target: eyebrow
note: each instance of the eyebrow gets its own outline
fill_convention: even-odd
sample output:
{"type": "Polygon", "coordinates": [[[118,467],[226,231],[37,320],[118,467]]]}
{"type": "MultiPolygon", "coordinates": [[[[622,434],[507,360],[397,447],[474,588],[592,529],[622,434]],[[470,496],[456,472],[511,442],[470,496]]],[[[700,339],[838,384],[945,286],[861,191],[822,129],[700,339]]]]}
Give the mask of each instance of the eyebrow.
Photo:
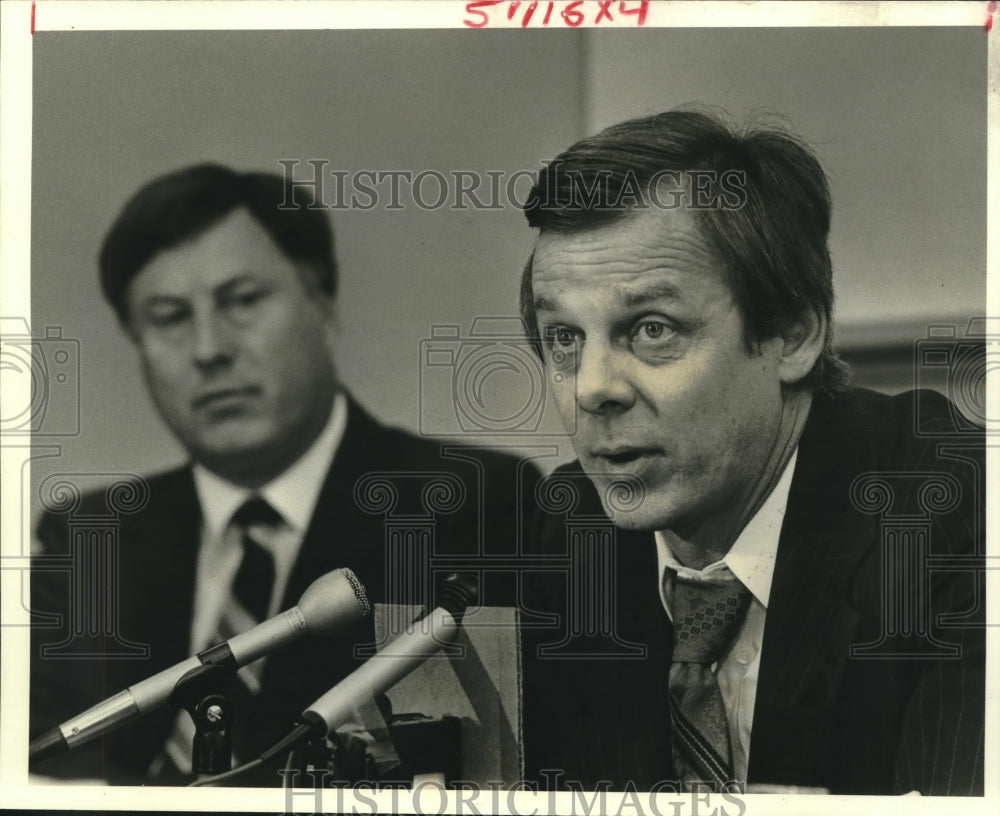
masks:
{"type": "Polygon", "coordinates": [[[627,306],[632,307],[644,304],[651,301],[663,299],[676,300],[683,300],[681,291],[675,286],[668,283],[660,283],[635,291],[626,292],[624,296],[624,301],[627,306]]]}
{"type": "Polygon", "coordinates": [[[244,270],[221,282],[211,290],[215,295],[224,294],[233,289],[245,284],[256,284],[261,283],[260,278],[253,273],[249,271],[244,270]]]}
{"type": "MultiPolygon", "coordinates": [[[[240,285],[258,283],[259,279],[250,271],[244,270],[235,273],[230,277],[217,283],[210,291],[213,296],[224,294],[240,285]]],[[[150,302],[158,300],[181,301],[186,301],[190,299],[192,293],[186,292],[155,291],[148,294],[144,302],[150,302]]]]}
{"type": "MultiPolygon", "coordinates": [[[[623,297],[624,304],[628,307],[634,307],[653,301],[662,299],[677,300],[683,300],[682,292],[674,285],[667,283],[660,283],[643,288],[639,290],[626,292],[623,297]]],[[[534,300],[534,307],[536,312],[554,312],[559,311],[559,304],[554,300],[545,296],[537,296],[534,300]]]]}
{"type": "Polygon", "coordinates": [[[171,294],[167,293],[153,293],[138,302],[138,307],[144,307],[152,305],[157,305],[165,303],[173,304],[186,302],[187,298],[182,295],[171,294]]]}
{"type": "Polygon", "coordinates": [[[543,311],[553,312],[558,311],[559,308],[557,303],[553,300],[544,296],[537,296],[533,302],[534,308],[536,312],[545,312],[543,311]]]}

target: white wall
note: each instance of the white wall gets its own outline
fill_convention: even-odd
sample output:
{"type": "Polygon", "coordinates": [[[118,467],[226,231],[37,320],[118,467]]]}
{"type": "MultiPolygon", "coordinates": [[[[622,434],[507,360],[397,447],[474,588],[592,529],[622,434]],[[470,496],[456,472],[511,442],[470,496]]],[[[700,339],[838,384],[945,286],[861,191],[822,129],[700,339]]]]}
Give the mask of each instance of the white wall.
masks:
{"type": "Polygon", "coordinates": [[[851,28],[649,30],[638,33],[595,29],[587,32],[587,127],[593,131],[629,117],[658,112],[693,100],[722,108],[740,122],[755,111],[770,110],[784,116],[787,126],[811,143],[829,175],[833,202],[832,248],[841,338],[848,341],[868,324],[909,326],[984,313],[986,269],[986,38],[980,29],[851,28]]]}

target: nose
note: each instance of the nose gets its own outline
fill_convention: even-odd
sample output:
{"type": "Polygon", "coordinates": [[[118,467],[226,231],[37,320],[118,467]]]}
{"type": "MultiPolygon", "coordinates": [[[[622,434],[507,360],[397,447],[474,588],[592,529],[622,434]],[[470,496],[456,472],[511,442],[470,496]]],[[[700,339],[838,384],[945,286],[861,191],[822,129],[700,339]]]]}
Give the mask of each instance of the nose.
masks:
{"type": "Polygon", "coordinates": [[[623,357],[615,354],[613,349],[592,343],[585,343],[580,352],[580,359],[576,374],[577,401],[580,408],[587,413],[597,415],[605,415],[628,410],[635,402],[635,391],[628,377],[627,362],[623,357]]]}
{"type": "Polygon", "coordinates": [[[193,359],[197,367],[206,373],[210,373],[229,364],[233,358],[232,340],[223,318],[212,310],[205,310],[196,314],[194,320],[193,359]]]}

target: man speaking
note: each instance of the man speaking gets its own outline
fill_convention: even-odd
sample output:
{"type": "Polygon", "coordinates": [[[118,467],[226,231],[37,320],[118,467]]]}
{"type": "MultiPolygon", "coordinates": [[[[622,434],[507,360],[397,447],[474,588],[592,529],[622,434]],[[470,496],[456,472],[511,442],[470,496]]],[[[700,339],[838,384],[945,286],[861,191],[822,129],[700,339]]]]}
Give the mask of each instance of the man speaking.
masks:
{"type": "MultiPolygon", "coordinates": [[[[573,436],[578,461],[552,475],[579,492],[572,517],[607,520],[613,540],[598,595],[617,599],[609,624],[623,654],[609,660],[606,638],[580,637],[566,646],[587,611],[559,576],[535,578],[531,608],[559,615],[564,631],[531,630],[525,670],[528,775],[585,787],[732,790],[750,785],[849,793],[981,794],[984,690],[983,599],[984,507],[981,433],[955,434],[954,406],[932,391],[891,397],[846,386],[846,370],[832,350],[832,267],[827,245],[831,207],[825,175],[811,151],[795,138],[772,129],[737,132],[702,112],[676,111],[618,124],[569,148],[543,170],[525,208],[529,224],[540,232],[522,281],[522,316],[549,373],[549,386],[573,436]]],[[[565,507],[541,507],[539,546],[543,555],[565,553],[572,524],[565,507]]]]}
{"type": "MultiPolygon", "coordinates": [[[[216,164],[191,166],[152,181],[129,200],[106,236],[99,257],[101,286],[137,353],[145,382],[160,416],[188,453],[190,464],[134,485],[146,502],[137,512],[122,515],[101,534],[117,539],[116,574],[90,576],[117,603],[105,645],[72,635],[86,609],[79,595],[81,575],[46,569],[47,557],[68,553],[78,519],[108,516],[106,493],[82,497],[77,507],[43,515],[37,531],[45,552],[33,571],[32,610],[59,617],[62,626],[34,629],[31,677],[31,731],[36,735],[143,679],[293,606],[313,580],[334,569],[349,568],[359,577],[371,602],[426,602],[435,553],[478,554],[489,518],[493,535],[513,537],[518,473],[513,459],[482,451],[461,453],[380,425],[343,389],[334,366],[333,313],[338,278],[327,214],[295,203],[300,193],[276,175],[237,172],[216,164]],[[385,513],[389,510],[422,523],[423,534],[398,539],[390,550],[385,513]],[[366,475],[378,476],[382,499],[392,493],[392,507],[373,502],[360,485],[366,475]],[[148,647],[148,659],[118,659],[116,640],[148,647]]],[[[303,709],[358,665],[353,648],[375,639],[371,619],[325,641],[305,641],[241,670],[232,743],[236,760],[249,760],[284,734],[303,709]]],[[[191,764],[190,720],[164,709],[37,770],[122,783],[182,781],[191,764]]],[[[281,784],[278,774],[270,770],[257,784],[281,784]]]]}

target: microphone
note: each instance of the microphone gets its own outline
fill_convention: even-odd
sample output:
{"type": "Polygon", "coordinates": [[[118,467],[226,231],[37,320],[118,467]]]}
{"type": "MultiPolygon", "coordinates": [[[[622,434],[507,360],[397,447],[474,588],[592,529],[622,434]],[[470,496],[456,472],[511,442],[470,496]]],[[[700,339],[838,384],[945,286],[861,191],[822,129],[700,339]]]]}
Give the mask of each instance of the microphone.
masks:
{"type": "Polygon", "coordinates": [[[313,703],[302,715],[301,722],[312,733],[325,736],[347,721],[359,704],[386,691],[430,657],[444,645],[457,639],[461,619],[466,609],[477,597],[477,580],[471,575],[451,574],[440,585],[437,607],[415,621],[381,650],[313,703]]]}
{"type": "Polygon", "coordinates": [[[352,626],[370,614],[371,608],[365,589],[351,569],[337,569],[317,578],[303,593],[297,605],[261,623],[254,627],[133,685],[31,741],[29,748],[29,762],[42,760],[85,743],[101,734],[118,728],[163,706],[168,700],[179,680],[190,671],[202,665],[220,665],[233,671],[309,634],[330,635],[352,626]]]}

